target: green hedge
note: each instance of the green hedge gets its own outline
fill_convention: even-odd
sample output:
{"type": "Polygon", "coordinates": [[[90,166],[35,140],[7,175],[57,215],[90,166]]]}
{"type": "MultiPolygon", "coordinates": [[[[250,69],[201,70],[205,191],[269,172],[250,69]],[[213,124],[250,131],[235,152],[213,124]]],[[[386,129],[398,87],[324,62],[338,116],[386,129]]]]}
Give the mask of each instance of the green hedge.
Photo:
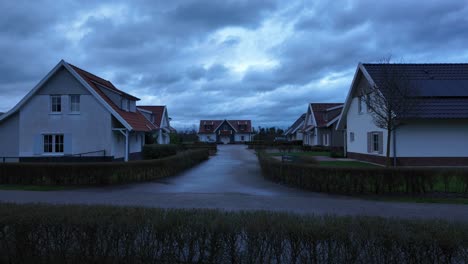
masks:
{"type": "Polygon", "coordinates": [[[197,142],[193,143],[182,143],[182,146],[186,149],[205,149],[209,151],[210,155],[214,155],[217,151],[217,145],[216,143],[200,142],[197,142]]]}
{"type": "Polygon", "coordinates": [[[464,263],[468,262],[468,224],[460,222],[386,219],[374,217],[362,217],[304,216],[281,213],[257,212],[223,212],[211,210],[175,210],[95,206],[57,206],[0,204],[0,263],[464,263]]]}
{"type": "Polygon", "coordinates": [[[284,163],[262,152],[258,152],[258,156],[263,176],[273,181],[300,188],[317,192],[324,192],[342,194],[413,194],[436,193],[454,193],[464,196],[468,196],[468,169],[464,168],[355,168],[325,167],[306,164],[290,163],[284,163]]]}
{"type": "Polygon", "coordinates": [[[175,155],[184,149],[181,145],[169,144],[151,144],[147,145],[144,145],[142,150],[143,158],[146,159],[158,159],[175,155]]]}
{"type": "Polygon", "coordinates": [[[41,185],[102,185],[119,184],[132,182],[147,181],[174,175],[203,161],[208,159],[208,151],[204,150],[190,150],[181,152],[176,155],[170,157],[154,160],[149,160],[125,162],[76,163],[4,163],[0,164],[0,184],[41,185]]]}

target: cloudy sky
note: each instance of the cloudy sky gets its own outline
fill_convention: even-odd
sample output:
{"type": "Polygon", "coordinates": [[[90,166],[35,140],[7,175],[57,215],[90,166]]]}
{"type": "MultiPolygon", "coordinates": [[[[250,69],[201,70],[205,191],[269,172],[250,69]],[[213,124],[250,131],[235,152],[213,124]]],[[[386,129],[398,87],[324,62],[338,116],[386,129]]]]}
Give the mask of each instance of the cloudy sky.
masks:
{"type": "Polygon", "coordinates": [[[252,119],[255,126],[288,126],[306,109],[309,102],[343,102],[345,98],[358,62],[374,62],[391,54],[394,60],[408,62],[468,62],[468,2],[459,0],[389,1],[234,1],[222,0],[202,1],[198,0],[144,1],[29,1],[0,1],[0,112],[8,111],[62,59],[112,81],[117,87],[142,99],[139,104],[166,104],[175,128],[189,128],[200,119],[252,119]]]}

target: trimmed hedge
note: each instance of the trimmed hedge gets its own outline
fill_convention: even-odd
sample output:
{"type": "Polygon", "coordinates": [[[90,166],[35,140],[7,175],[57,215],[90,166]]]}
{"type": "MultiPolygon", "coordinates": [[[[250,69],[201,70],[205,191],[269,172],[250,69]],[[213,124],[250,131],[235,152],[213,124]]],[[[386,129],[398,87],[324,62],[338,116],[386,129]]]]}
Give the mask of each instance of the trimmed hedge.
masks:
{"type": "Polygon", "coordinates": [[[184,150],[183,146],[172,144],[150,144],[148,145],[144,145],[142,149],[143,158],[146,159],[158,159],[175,155],[180,151],[184,150]]]}
{"type": "Polygon", "coordinates": [[[270,180],[292,186],[316,192],[323,192],[341,194],[413,194],[436,193],[454,193],[464,196],[468,196],[468,169],[464,168],[369,168],[357,168],[325,167],[308,164],[294,163],[284,163],[262,152],[258,152],[258,156],[263,175],[270,180]]]}
{"type": "Polygon", "coordinates": [[[186,149],[206,149],[209,151],[210,155],[214,155],[217,151],[217,143],[200,142],[196,142],[194,143],[182,143],[182,146],[186,149]]]}
{"type": "Polygon", "coordinates": [[[96,206],[60,206],[0,204],[0,263],[7,263],[468,263],[468,223],[427,220],[404,220],[364,217],[305,216],[268,212],[225,212],[210,210],[177,210],[96,206]]]}
{"type": "Polygon", "coordinates": [[[148,181],[156,179],[175,175],[209,158],[207,150],[187,150],[179,153],[173,156],[161,159],[123,162],[80,163],[4,163],[0,164],[0,184],[41,185],[103,185],[120,184],[132,182],[148,181]]]}

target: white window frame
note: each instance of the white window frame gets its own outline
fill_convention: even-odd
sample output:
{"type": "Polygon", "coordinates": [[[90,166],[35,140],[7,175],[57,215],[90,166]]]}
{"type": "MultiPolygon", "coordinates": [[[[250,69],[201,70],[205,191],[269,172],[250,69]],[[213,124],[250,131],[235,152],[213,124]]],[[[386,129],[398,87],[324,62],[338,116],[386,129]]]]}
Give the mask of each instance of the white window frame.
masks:
{"type": "Polygon", "coordinates": [[[245,136],[241,136],[241,141],[244,141],[245,140],[245,136]]]}
{"type": "Polygon", "coordinates": [[[81,108],[80,103],[81,105],[81,100],[80,95],[74,94],[69,96],[70,104],[70,113],[80,113],[81,108]],[[77,102],[76,100],[77,98],[77,102]]]}
{"type": "Polygon", "coordinates": [[[43,139],[42,149],[44,154],[63,154],[64,152],[65,147],[64,140],[64,134],[44,134],[42,135],[43,139]],[[51,141],[47,140],[47,145],[48,147],[46,151],[46,137],[50,137],[51,141]]]}
{"type": "Polygon", "coordinates": [[[62,100],[61,95],[50,95],[50,113],[52,113],[57,114],[62,112],[62,100]],[[57,109],[60,108],[59,110],[57,109]]]}
{"type": "Polygon", "coordinates": [[[329,146],[329,135],[330,134],[326,133],[322,135],[322,142],[324,146],[329,146]]]}

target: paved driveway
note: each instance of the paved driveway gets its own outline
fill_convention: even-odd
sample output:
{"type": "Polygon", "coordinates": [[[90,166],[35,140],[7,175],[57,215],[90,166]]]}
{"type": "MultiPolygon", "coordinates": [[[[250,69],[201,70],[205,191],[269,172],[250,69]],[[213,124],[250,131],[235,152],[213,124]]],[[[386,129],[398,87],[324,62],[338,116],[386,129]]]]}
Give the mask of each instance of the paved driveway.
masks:
{"type": "Polygon", "coordinates": [[[207,161],[188,171],[178,176],[154,182],[126,185],[114,187],[92,188],[64,191],[37,192],[29,191],[0,191],[0,201],[18,202],[19,203],[38,202],[62,204],[67,203],[92,204],[134,205],[140,206],[170,208],[216,208],[228,210],[267,210],[317,214],[358,215],[369,215],[387,217],[420,218],[440,218],[452,220],[468,221],[468,206],[464,205],[436,204],[422,204],[383,202],[356,199],[347,197],[313,193],[287,187],[264,180],[261,176],[256,156],[242,145],[219,146],[218,154],[207,161]]]}

